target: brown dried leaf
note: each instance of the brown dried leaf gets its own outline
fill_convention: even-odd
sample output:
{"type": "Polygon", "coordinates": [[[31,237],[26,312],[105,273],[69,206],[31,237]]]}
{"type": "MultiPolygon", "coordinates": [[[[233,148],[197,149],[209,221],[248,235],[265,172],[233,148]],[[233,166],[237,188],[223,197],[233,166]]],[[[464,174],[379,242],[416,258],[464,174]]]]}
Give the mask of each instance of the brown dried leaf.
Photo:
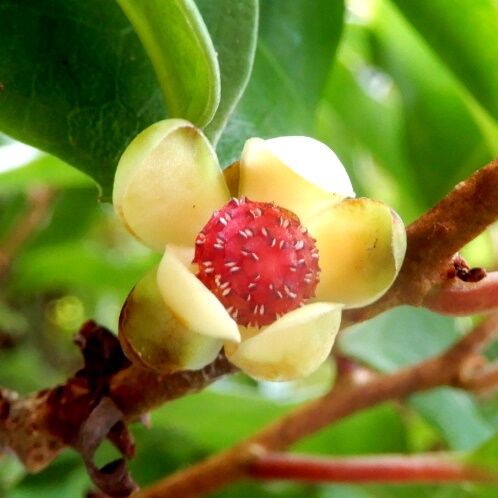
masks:
{"type": "Polygon", "coordinates": [[[125,449],[128,445],[132,446],[131,437],[122,421],[122,413],[110,398],[104,396],[83,424],[79,432],[75,446],[81,453],[89,474],[96,486],[105,493],[113,497],[128,497],[137,487],[127,469],[124,459],[116,460],[99,469],[94,463],[93,458],[96,451],[99,446],[112,430],[116,431],[116,438],[126,442],[125,449]],[[128,434],[123,435],[122,430],[128,434]],[[120,429],[114,429],[117,425],[120,429]]]}

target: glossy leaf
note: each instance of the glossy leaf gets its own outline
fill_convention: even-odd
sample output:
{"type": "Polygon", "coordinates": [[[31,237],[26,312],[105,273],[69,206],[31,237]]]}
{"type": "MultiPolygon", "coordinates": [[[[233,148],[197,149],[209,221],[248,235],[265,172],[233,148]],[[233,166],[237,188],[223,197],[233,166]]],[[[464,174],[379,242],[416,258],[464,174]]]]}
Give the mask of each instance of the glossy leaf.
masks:
{"type": "Polygon", "coordinates": [[[0,29],[0,79],[3,89],[0,95],[0,130],[19,140],[33,145],[51,153],[95,178],[101,185],[105,197],[109,196],[116,164],[127,143],[142,129],[166,115],[163,99],[152,67],[139,40],[125,16],[114,2],[63,0],[27,0],[21,3],[14,0],[6,0],[1,4],[0,29]]]}
{"type": "Polygon", "coordinates": [[[213,143],[217,142],[231,114],[234,110],[244,91],[249,80],[253,64],[257,40],[258,18],[258,0],[244,0],[235,2],[231,0],[195,0],[209,31],[217,54],[221,77],[221,94],[219,106],[212,120],[203,131],[213,143]]]}
{"type": "Polygon", "coordinates": [[[159,0],[138,1],[132,0],[118,0],[119,4],[130,20],[142,42],[154,67],[170,116],[186,119],[201,127],[210,122],[218,106],[220,97],[220,81],[219,68],[215,51],[203,20],[193,0],[170,0],[166,2],[159,0]]]}
{"type": "Polygon", "coordinates": [[[224,166],[238,158],[245,140],[252,136],[267,138],[281,135],[312,134],[314,111],[324,86],[342,30],[343,23],[344,5],[342,0],[319,0],[312,2],[297,0],[291,2],[284,0],[263,0],[261,4],[259,37],[254,68],[249,84],[219,144],[220,161],[224,166]]]}

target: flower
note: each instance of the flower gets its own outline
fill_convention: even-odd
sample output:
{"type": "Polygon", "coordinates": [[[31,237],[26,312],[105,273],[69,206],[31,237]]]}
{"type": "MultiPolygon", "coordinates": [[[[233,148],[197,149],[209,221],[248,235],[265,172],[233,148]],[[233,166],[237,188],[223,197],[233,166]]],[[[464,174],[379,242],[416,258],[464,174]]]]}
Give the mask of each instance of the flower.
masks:
{"type": "MultiPolygon", "coordinates": [[[[135,286],[124,305],[120,320],[120,339],[128,356],[162,372],[201,368],[215,358],[223,346],[230,361],[255,378],[269,380],[290,380],[311,374],[328,357],[338,331],[343,308],[364,306],[376,300],[390,287],[400,268],[406,248],[405,228],[397,214],[383,203],[365,198],[356,199],[348,175],[338,158],[325,144],[308,137],[280,137],[267,140],[252,138],[246,142],[240,160],[223,174],[214,151],[202,132],[185,120],[173,119],[156,123],[138,135],[126,149],[117,167],[113,195],[115,210],[130,233],[149,247],[165,252],[159,266],[153,269],[135,286]],[[253,217],[266,216],[265,209],[272,211],[268,216],[279,216],[281,227],[293,226],[293,231],[284,242],[292,246],[291,260],[310,265],[302,280],[317,286],[315,298],[300,303],[299,292],[284,286],[289,304],[287,312],[268,325],[266,303],[256,303],[253,323],[237,324],[238,310],[224,308],[222,296],[229,295],[235,284],[228,279],[242,268],[234,261],[225,261],[225,240],[213,236],[220,255],[217,262],[200,260],[201,251],[196,251],[194,265],[194,244],[204,244],[206,232],[216,225],[222,230],[229,220],[222,213],[234,213],[246,200],[256,202],[253,217]],[[224,264],[225,274],[212,279],[214,287],[209,288],[207,275],[224,264]],[[307,257],[296,261],[298,251],[307,249],[307,257]],[[258,315],[265,316],[264,326],[257,327],[258,315]],[[320,271],[318,283],[318,267],[310,260],[317,255],[320,271]],[[291,212],[287,221],[283,221],[287,210],[291,212]]],[[[253,234],[252,230],[236,225],[242,239],[230,247],[242,248],[243,238],[253,234]]],[[[259,262],[267,255],[241,250],[242,254],[259,262]]],[[[243,285],[256,287],[257,281],[252,282],[247,269],[243,285]]],[[[269,237],[268,230],[259,224],[260,238],[269,237]]],[[[282,297],[269,280],[265,285],[282,297]]],[[[279,266],[262,261],[263,268],[279,266]]],[[[238,224],[245,218],[236,214],[238,224]]]]}

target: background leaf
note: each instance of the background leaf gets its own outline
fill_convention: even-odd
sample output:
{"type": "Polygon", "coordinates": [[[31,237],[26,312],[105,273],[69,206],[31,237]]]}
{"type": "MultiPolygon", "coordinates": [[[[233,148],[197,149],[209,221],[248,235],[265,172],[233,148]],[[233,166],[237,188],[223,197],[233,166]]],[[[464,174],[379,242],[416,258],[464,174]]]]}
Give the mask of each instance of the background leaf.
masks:
{"type": "Polygon", "coordinates": [[[498,57],[498,33],[496,28],[498,21],[498,8],[494,0],[481,0],[477,2],[470,0],[438,0],[434,2],[421,2],[417,0],[393,0],[394,3],[407,18],[426,39],[442,59],[464,84],[487,111],[498,119],[498,73],[495,68],[495,63],[498,57]]]}
{"type": "MultiPolygon", "coordinates": [[[[340,339],[340,347],[342,351],[384,372],[392,372],[404,366],[416,363],[445,350],[460,336],[454,319],[437,315],[428,311],[406,307],[400,307],[379,316],[367,323],[353,327],[340,339]]],[[[444,387],[417,394],[410,398],[410,405],[441,434],[449,448],[457,450],[469,450],[477,447],[494,434],[493,427],[480,411],[472,395],[457,389],[444,387]]]]}
{"type": "Polygon", "coordinates": [[[251,136],[266,138],[279,135],[310,134],[313,128],[315,109],[330,69],[343,26],[344,5],[342,0],[318,0],[311,2],[304,0],[263,0],[260,4],[260,28],[256,57],[251,79],[243,97],[229,122],[218,147],[221,163],[226,166],[239,157],[244,141],[251,136]]]}

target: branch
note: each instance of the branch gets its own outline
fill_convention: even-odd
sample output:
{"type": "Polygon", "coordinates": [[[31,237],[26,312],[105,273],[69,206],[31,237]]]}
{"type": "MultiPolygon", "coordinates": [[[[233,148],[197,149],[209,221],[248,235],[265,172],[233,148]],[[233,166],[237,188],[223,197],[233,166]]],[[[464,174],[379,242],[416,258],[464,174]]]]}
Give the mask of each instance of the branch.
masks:
{"type": "Polygon", "coordinates": [[[340,387],[321,398],[292,412],[252,437],[223,452],[185,470],[176,473],[137,494],[134,498],[193,498],[210,493],[221,487],[246,477],[252,464],[269,451],[282,451],[298,441],[351,414],[384,401],[404,398],[414,393],[443,385],[462,386],[462,372],[467,360],[471,358],[491,340],[498,331],[498,314],[490,317],[442,355],[401,370],[389,375],[379,375],[364,383],[347,387],[340,387]]]}
{"type": "Polygon", "coordinates": [[[294,455],[283,453],[267,453],[254,461],[248,467],[248,473],[252,478],[263,479],[295,480],[309,482],[360,483],[414,483],[483,482],[496,481],[496,477],[485,471],[445,457],[430,455],[407,456],[403,455],[378,455],[365,457],[333,458],[314,457],[307,455],[294,455]]]}
{"type": "Polygon", "coordinates": [[[443,314],[455,316],[465,316],[475,314],[488,312],[498,308],[498,271],[487,273],[487,276],[475,283],[467,282],[457,279],[453,279],[439,286],[435,286],[424,299],[424,306],[433,311],[443,314]]]}

